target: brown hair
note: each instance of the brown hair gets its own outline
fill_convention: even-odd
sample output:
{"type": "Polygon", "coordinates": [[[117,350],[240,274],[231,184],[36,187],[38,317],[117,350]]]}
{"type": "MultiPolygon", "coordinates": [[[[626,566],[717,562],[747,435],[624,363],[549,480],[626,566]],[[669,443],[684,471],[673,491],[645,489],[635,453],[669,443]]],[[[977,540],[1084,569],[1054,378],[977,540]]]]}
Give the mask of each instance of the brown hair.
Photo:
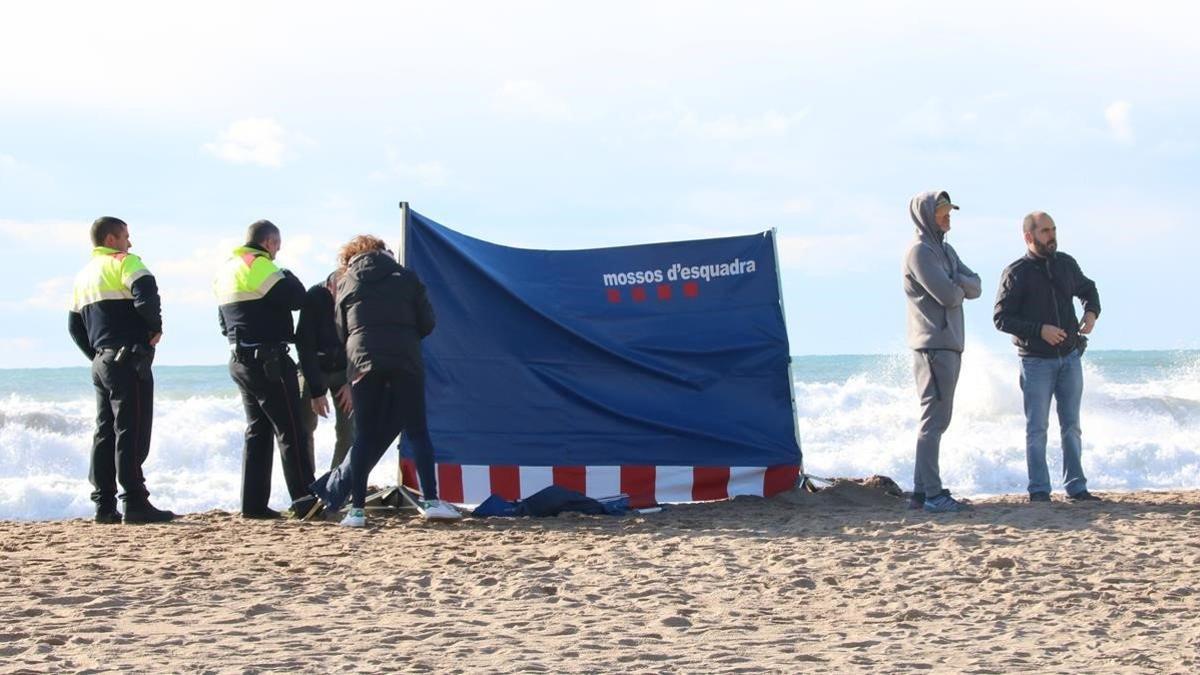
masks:
{"type": "Polygon", "coordinates": [[[363,253],[374,251],[381,251],[386,250],[386,243],[381,239],[371,235],[358,235],[342,246],[338,254],[338,261],[339,267],[345,268],[351,259],[363,253]]]}

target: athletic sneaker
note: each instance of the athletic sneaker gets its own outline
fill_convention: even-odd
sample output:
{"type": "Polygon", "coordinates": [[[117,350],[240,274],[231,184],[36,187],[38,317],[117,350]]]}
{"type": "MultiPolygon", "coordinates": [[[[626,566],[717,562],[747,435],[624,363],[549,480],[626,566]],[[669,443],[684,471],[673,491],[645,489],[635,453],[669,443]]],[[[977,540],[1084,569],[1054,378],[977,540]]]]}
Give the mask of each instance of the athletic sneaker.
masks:
{"type": "Polygon", "coordinates": [[[1049,492],[1032,492],[1029,496],[1029,502],[1051,502],[1051,497],[1049,492]]]}
{"type": "Polygon", "coordinates": [[[925,494],[915,492],[910,495],[908,503],[908,508],[911,510],[922,510],[925,502],[925,494]]]}
{"type": "Polygon", "coordinates": [[[931,513],[949,513],[967,511],[971,510],[969,504],[955,500],[947,491],[943,491],[941,494],[927,498],[924,504],[924,511],[931,513]]]}
{"type": "Polygon", "coordinates": [[[350,508],[346,516],[340,521],[339,526],[348,527],[362,528],[366,526],[366,518],[365,509],[359,508],[350,508]]]}
{"type": "Polygon", "coordinates": [[[1080,492],[1073,495],[1068,495],[1068,499],[1073,502],[1096,501],[1103,501],[1103,499],[1097,496],[1092,494],[1086,490],[1080,492]]]}
{"type": "Polygon", "coordinates": [[[431,520],[457,520],[462,518],[461,513],[451,505],[438,499],[421,502],[422,511],[421,515],[426,519],[431,520]]]}

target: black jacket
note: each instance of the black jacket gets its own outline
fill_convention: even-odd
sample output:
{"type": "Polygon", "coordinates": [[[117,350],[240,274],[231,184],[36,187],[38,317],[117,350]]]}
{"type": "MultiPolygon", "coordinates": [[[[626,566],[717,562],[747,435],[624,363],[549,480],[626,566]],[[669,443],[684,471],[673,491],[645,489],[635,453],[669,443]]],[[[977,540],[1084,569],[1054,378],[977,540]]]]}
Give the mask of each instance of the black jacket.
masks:
{"type": "Polygon", "coordinates": [[[333,296],[326,286],[329,281],[309,287],[296,326],[296,343],[301,370],[310,390],[311,397],[318,398],[325,396],[328,388],[325,373],[344,370],[347,364],[345,348],[338,335],[335,321],[333,296]]]}
{"type": "Polygon", "coordinates": [[[1069,354],[1086,342],[1086,338],[1079,335],[1079,322],[1076,316],[1073,299],[1077,297],[1082,301],[1084,312],[1091,312],[1098,317],[1101,309],[1096,284],[1084,275],[1074,258],[1064,253],[1057,253],[1046,259],[1028,254],[1011,264],[1002,273],[994,313],[994,325],[1003,332],[1011,334],[1021,356],[1055,357],[1069,354]],[[1067,338],[1057,346],[1052,346],[1041,338],[1040,331],[1044,323],[1066,330],[1067,338]]]}
{"type": "MultiPolygon", "coordinates": [[[[305,288],[296,276],[286,269],[281,269],[284,278],[274,284],[261,299],[227,303],[219,306],[218,314],[222,335],[226,336],[230,342],[245,345],[259,345],[276,344],[295,341],[292,312],[302,308],[306,293],[305,288]]],[[[247,247],[257,247],[247,243],[247,247]]]]}
{"type": "Polygon", "coordinates": [[[68,330],[73,340],[82,353],[90,359],[94,358],[96,350],[107,347],[118,348],[122,346],[147,345],[151,335],[162,332],[161,303],[155,279],[152,275],[144,275],[134,281],[129,287],[134,299],[119,299],[103,300],[86,305],[78,311],[69,311],[68,330]]]}
{"type": "Polygon", "coordinates": [[[387,253],[376,251],[363,254],[351,260],[345,274],[339,282],[336,305],[336,319],[339,333],[345,344],[351,377],[374,370],[403,371],[421,375],[424,371],[420,348],[420,340],[431,333],[435,324],[433,310],[427,298],[425,287],[414,272],[402,266],[387,253]]]}

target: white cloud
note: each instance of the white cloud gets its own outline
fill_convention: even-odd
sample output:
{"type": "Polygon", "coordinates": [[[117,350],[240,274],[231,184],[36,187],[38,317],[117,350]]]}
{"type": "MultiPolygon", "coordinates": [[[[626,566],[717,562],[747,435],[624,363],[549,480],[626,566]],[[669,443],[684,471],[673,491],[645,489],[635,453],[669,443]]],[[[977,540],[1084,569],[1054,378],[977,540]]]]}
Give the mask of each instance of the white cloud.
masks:
{"type": "Polygon", "coordinates": [[[58,246],[90,248],[90,223],[57,221],[37,223],[30,223],[5,220],[0,220],[0,234],[5,240],[24,243],[47,244],[58,246]]]}
{"type": "Polygon", "coordinates": [[[1131,105],[1128,101],[1118,100],[1106,107],[1104,113],[1112,137],[1121,144],[1133,144],[1134,138],[1130,117],[1131,105]]]}
{"type": "Polygon", "coordinates": [[[285,141],[287,135],[283,127],[272,118],[248,118],[233,122],[226,130],[220,133],[216,141],[204,145],[205,151],[223,160],[237,164],[251,164],[274,168],[282,166],[287,148],[285,141]]]}
{"type": "Polygon", "coordinates": [[[31,352],[38,343],[35,339],[28,337],[15,337],[13,338],[6,338],[0,339],[0,352],[5,354],[11,357],[11,352],[31,352]]]}
{"type": "Polygon", "coordinates": [[[385,182],[398,181],[406,183],[415,183],[424,187],[442,187],[446,185],[450,176],[450,171],[443,162],[437,160],[412,162],[401,160],[395,151],[389,149],[387,153],[388,161],[387,169],[370,173],[370,179],[379,182],[385,182]]]}
{"type": "Polygon", "coordinates": [[[974,100],[962,103],[945,101],[939,97],[931,97],[902,117],[899,126],[902,134],[935,140],[943,140],[975,130],[982,118],[977,108],[964,106],[981,104],[985,107],[995,107],[997,101],[1001,101],[1004,96],[993,93],[974,100]]]}
{"type": "Polygon", "coordinates": [[[70,309],[73,278],[69,276],[57,276],[38,282],[34,294],[21,302],[17,303],[19,307],[28,309],[59,310],[64,310],[70,309]]]}
{"type": "Polygon", "coordinates": [[[795,126],[808,116],[809,110],[806,108],[796,113],[784,114],[771,109],[758,116],[745,118],[726,116],[710,119],[703,119],[691,110],[686,112],[677,120],[677,130],[684,134],[710,140],[737,141],[758,138],[784,136],[795,126]]]}
{"type": "Polygon", "coordinates": [[[14,194],[26,193],[31,190],[40,191],[52,186],[54,182],[50,174],[38,167],[30,165],[9,154],[0,153],[0,188],[6,188],[14,194]]]}
{"type": "Polygon", "coordinates": [[[508,80],[503,83],[497,94],[495,108],[499,111],[511,115],[556,121],[569,120],[573,116],[571,106],[567,101],[552,93],[539,83],[531,80],[508,80]]]}

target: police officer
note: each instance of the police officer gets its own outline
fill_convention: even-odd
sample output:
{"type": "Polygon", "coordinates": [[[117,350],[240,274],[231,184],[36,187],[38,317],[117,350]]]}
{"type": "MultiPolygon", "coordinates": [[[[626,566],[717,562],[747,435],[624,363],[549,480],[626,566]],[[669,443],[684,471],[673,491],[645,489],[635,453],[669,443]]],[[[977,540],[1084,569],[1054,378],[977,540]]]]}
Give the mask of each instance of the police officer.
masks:
{"type": "Polygon", "coordinates": [[[301,308],[305,299],[305,287],[291,272],[277,266],[273,260],[281,247],[280,229],[268,220],[261,220],[249,225],[246,245],[237,248],[221,267],[214,282],[222,334],[228,338],[231,350],[230,373],[240,390],[247,421],[245,438],[242,489],[242,516],[254,519],[276,519],[282,515],[268,506],[271,487],[273,439],[278,440],[284,474],[295,515],[306,516],[316,502],[307,489],[313,481],[314,469],[308,434],[301,425],[300,408],[301,404],[296,365],[290,357],[288,343],[295,340],[291,312],[301,308]]]}
{"type": "Polygon", "coordinates": [[[92,361],[92,379],[96,393],[97,413],[89,476],[94,489],[90,496],[96,505],[95,523],[121,523],[122,515],[117,509],[117,483],[121,484],[125,523],[167,522],[174,518],[173,512],[157,509],[149,502],[142,467],[148,455],[152,428],[154,389],[152,369],[154,350],[162,335],[161,304],[155,280],[140,258],[129,252],[131,244],[127,223],[113,217],[101,217],[93,222],[90,233],[94,247],[91,260],[76,276],[68,322],[69,333],[80,350],[92,361]]]}

